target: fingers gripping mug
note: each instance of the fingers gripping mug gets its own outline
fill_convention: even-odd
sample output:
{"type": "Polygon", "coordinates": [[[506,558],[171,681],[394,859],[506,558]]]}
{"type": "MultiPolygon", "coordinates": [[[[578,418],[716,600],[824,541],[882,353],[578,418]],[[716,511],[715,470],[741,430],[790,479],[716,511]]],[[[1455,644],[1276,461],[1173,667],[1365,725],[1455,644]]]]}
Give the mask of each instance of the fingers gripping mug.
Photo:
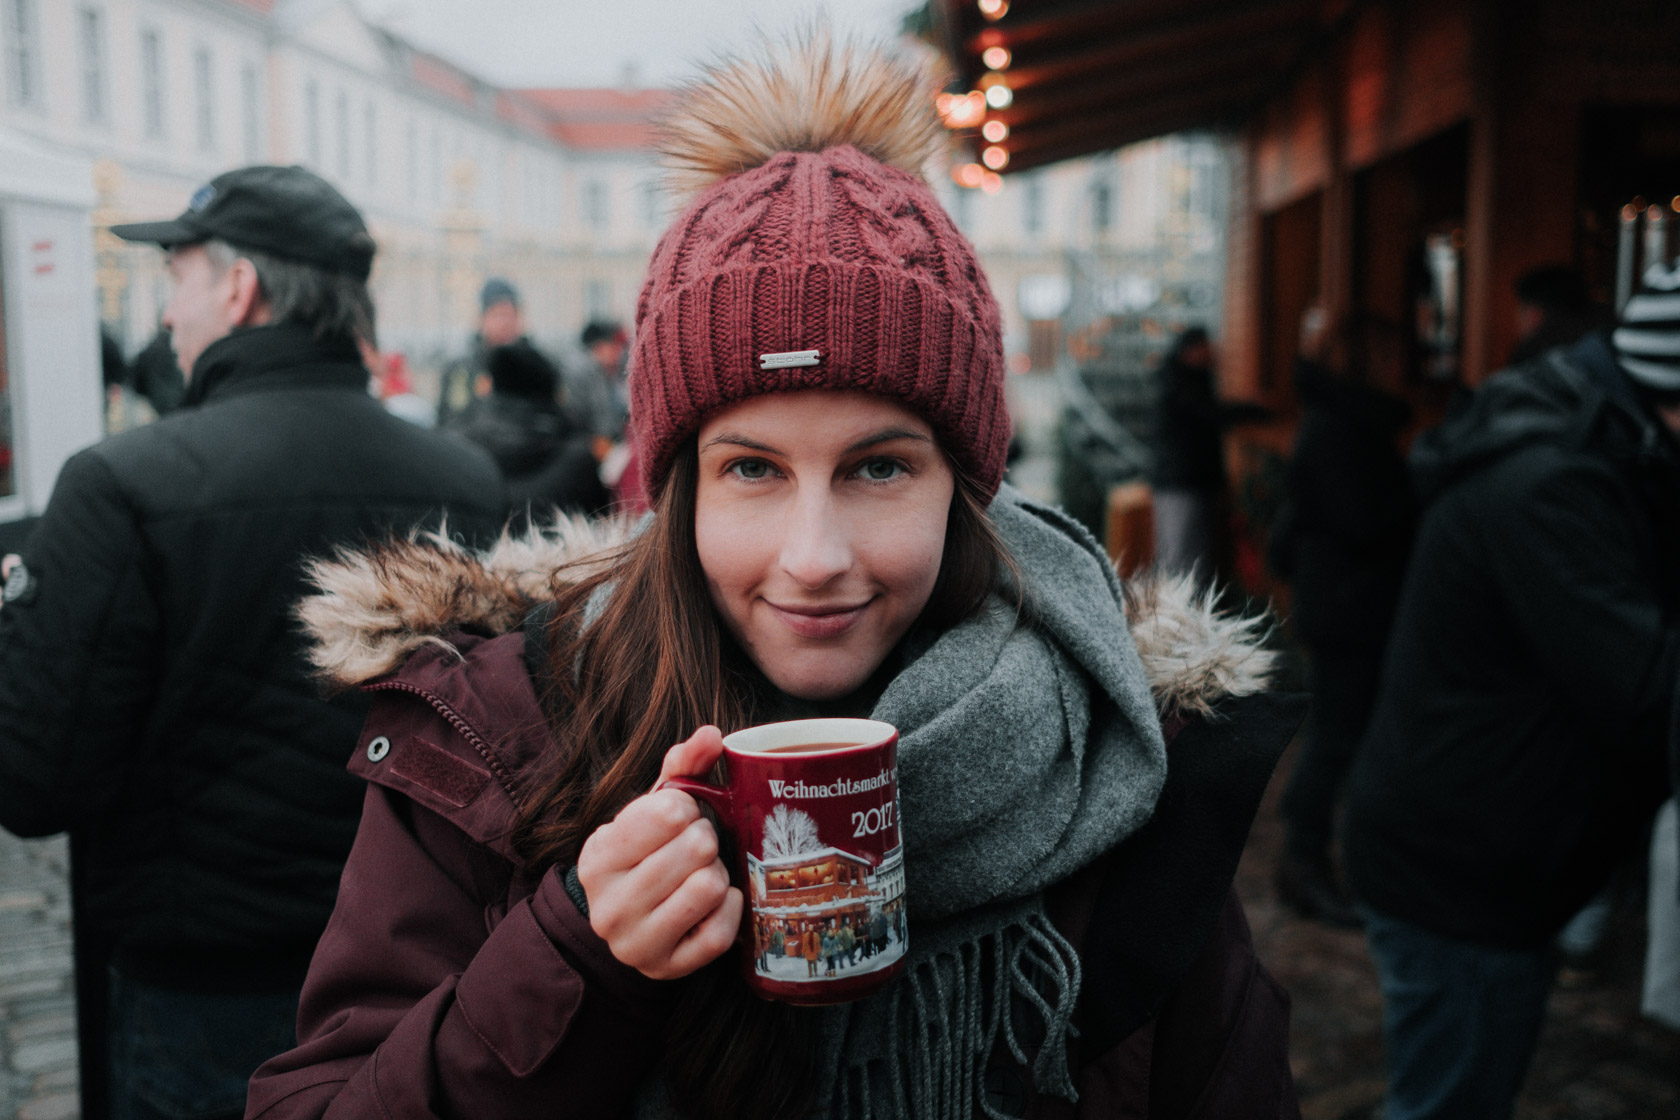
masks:
{"type": "Polygon", "coordinates": [[[689,778],[668,779],[661,785],[686,791],[712,807],[736,849],[735,879],[748,898],[740,941],[746,982],[759,996],[799,1005],[822,1005],[858,999],[873,993],[902,971],[907,939],[896,764],[897,732],[891,724],[865,719],[827,718],[765,724],[724,737],[727,783],[721,787],[689,778]]]}

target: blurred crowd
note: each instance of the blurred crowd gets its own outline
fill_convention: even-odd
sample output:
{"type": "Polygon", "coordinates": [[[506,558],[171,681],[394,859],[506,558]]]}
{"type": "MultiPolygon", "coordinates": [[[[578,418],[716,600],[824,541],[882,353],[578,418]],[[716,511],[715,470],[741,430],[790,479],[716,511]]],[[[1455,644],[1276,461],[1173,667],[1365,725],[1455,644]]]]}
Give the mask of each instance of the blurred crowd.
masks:
{"type": "MultiPolygon", "coordinates": [[[[0,824],[24,836],[72,832],[85,1115],[167,1116],[119,1108],[135,1085],[240,1111],[254,1064],[293,1045],[298,999],[365,797],[335,752],[358,737],[363,701],[318,695],[297,641],[293,608],[324,557],[390,532],[436,535],[445,558],[571,515],[598,521],[651,508],[626,377],[632,341],[623,323],[591,320],[565,354],[547,354],[527,336],[520,290],[500,276],[484,281],[469,339],[423,394],[403,354],[381,352],[366,283],[374,251],[359,214],[329,185],[301,168],[244,168],[216,178],[179,218],[113,230],[167,251],[172,292],[158,335],[131,357],[107,335],[103,353],[109,439],[69,460],[35,536],[6,563],[0,690],[0,824]],[[181,951],[210,931],[221,952],[181,951]]],[[[1364,932],[1382,987],[1389,1119],[1507,1116],[1522,1085],[1558,971],[1590,977],[1619,870],[1649,873],[1645,1013],[1680,1030],[1680,894],[1670,767],[1680,756],[1680,268],[1656,267],[1616,316],[1594,307],[1578,277],[1561,265],[1524,275],[1516,290],[1523,336],[1506,369],[1457,395],[1441,420],[1424,429],[1401,395],[1406,330],[1377,316],[1306,314],[1294,364],[1300,415],[1265,562],[1289,592],[1286,628],[1304,654],[1313,713],[1282,802],[1288,840],[1275,872],[1279,895],[1307,918],[1364,932]]],[[[1157,574],[1183,573],[1213,600],[1231,583],[1229,430],[1281,421],[1276,409],[1220,395],[1215,339],[1192,327],[1159,366],[1151,488],[1157,574]]],[[[470,805],[482,772],[444,753],[402,755],[410,781],[470,805]]],[[[437,611],[460,612],[470,589],[458,582],[437,611]]],[[[817,361],[792,351],[759,356],[799,367],[817,361]]],[[[372,627],[401,628],[374,608],[372,627]]]]}
{"type": "MultiPolygon", "coordinates": [[[[1302,654],[1314,711],[1281,800],[1285,841],[1274,875],[1279,897],[1305,918],[1363,932],[1382,987],[1388,1118],[1507,1116],[1527,1074],[1553,985],[1595,982],[1613,907],[1644,904],[1648,940],[1641,1005],[1649,1020],[1680,1031],[1680,899],[1671,773],[1679,773],[1680,602],[1680,264],[1653,266],[1619,315],[1594,304],[1579,273],[1562,263],[1529,270],[1515,284],[1518,341],[1502,370],[1475,387],[1457,386],[1443,418],[1423,428],[1403,395],[1406,334],[1401,324],[1362,314],[1332,323],[1318,306],[1304,315],[1294,371],[1300,416],[1265,550],[1269,577],[1287,590],[1286,634],[1302,654]]],[[[1162,362],[1154,471],[1157,560],[1164,568],[1230,576],[1230,489],[1221,437],[1228,428],[1271,419],[1257,404],[1217,398],[1206,331],[1188,329],[1162,362]]]]}

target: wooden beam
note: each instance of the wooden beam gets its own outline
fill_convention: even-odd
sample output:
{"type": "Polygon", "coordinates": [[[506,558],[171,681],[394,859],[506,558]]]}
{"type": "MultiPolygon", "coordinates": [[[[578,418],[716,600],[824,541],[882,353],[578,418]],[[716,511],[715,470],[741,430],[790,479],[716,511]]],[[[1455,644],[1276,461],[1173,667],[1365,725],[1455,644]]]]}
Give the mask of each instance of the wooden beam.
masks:
{"type": "Polygon", "coordinates": [[[1032,135],[1031,142],[1012,154],[1005,173],[1021,172],[1050,163],[1117,148],[1133,142],[1192,128],[1215,128],[1235,123],[1242,116],[1246,106],[1239,103],[1212,103],[1214,104],[1153,106],[1146,110],[1109,114],[1060,129],[1040,131],[1032,135]]]}
{"type": "Polygon", "coordinates": [[[1012,132],[1009,139],[1012,166],[1016,158],[1026,156],[1043,148],[1087,141],[1087,151],[1105,150],[1142,137],[1136,131],[1140,125],[1159,120],[1178,122],[1157,132],[1142,135],[1158,135],[1178,129],[1211,125],[1245,109],[1264,84],[1258,76],[1243,84],[1214,89],[1180,97],[1158,99],[1145,107],[1127,105],[1065,119],[1059,123],[1012,132]],[[1126,139],[1116,141],[1110,137],[1125,133],[1126,139]]]}
{"type": "Polygon", "coordinates": [[[1009,84],[1017,93],[1039,85],[1076,80],[1095,72],[1107,72],[1140,64],[1187,63],[1205,51],[1225,49],[1262,40],[1284,39],[1303,44],[1317,27],[1312,20],[1316,5],[1298,0],[1286,3],[1227,14],[1217,19],[1171,20],[1128,34],[1112,34],[1066,41],[1036,53],[1017,52],[1009,72],[1009,84]]]}
{"type": "Polygon", "coordinates": [[[994,114],[1014,128],[1048,117],[1052,118],[1102,108],[1127,99],[1251,83],[1257,75],[1273,75],[1294,62],[1299,50],[1299,41],[1294,35],[1276,35],[1263,39],[1226,45],[1224,49],[1199,52],[1193,61],[1165,60],[1139,66],[1110,68],[1100,79],[1087,79],[1017,91],[1011,108],[994,114]]]}

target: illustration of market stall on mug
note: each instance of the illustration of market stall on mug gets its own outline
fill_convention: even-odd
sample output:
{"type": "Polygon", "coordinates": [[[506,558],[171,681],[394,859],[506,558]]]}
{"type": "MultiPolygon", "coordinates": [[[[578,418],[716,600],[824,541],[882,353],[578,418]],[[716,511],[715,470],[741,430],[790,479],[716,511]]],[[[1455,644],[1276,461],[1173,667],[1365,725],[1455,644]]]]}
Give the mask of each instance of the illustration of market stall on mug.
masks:
{"type": "Polygon", "coordinates": [[[806,981],[886,967],[903,956],[906,941],[902,914],[904,886],[902,847],[894,847],[876,868],[866,858],[834,847],[818,845],[814,826],[791,853],[747,858],[754,906],[754,937],[758,971],[779,980],[806,981]]]}

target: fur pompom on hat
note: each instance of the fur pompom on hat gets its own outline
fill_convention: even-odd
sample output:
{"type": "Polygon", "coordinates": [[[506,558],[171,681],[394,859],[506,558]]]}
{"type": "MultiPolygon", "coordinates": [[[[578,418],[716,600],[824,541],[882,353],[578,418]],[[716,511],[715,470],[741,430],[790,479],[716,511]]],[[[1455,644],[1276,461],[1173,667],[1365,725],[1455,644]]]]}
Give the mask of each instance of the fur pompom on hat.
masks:
{"type": "Polygon", "coordinates": [[[856,390],[893,398],[928,421],[946,450],[990,497],[1001,483],[1011,426],[1003,394],[1004,363],[999,310],[973,251],[920,174],[940,139],[931,86],[920,69],[881,53],[836,46],[820,31],[767,51],[761,61],[727,63],[679,95],[680,112],[665,123],[663,151],[680,187],[698,194],[659,241],[640,298],[630,380],[632,429],[652,490],[661,487],[677,450],[716,410],[751,396],[798,389],[856,390]]]}

